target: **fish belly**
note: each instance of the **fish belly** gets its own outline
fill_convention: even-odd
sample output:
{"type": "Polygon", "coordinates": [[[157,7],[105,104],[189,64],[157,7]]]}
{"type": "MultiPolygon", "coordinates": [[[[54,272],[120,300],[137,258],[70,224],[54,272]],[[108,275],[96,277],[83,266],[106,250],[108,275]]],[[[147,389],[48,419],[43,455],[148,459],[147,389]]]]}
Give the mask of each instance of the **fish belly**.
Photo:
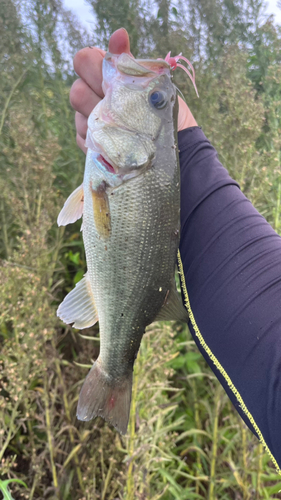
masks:
{"type": "MultiPolygon", "coordinates": [[[[174,277],[176,257],[179,241],[179,190],[178,173],[176,169],[170,174],[163,170],[150,169],[114,189],[107,187],[105,192],[108,214],[108,232],[101,231],[96,221],[97,216],[94,210],[92,186],[96,184],[95,169],[90,167],[85,173],[84,184],[84,200],[83,235],[89,278],[99,318],[100,332],[100,362],[112,380],[121,380],[131,371],[146,326],[154,320],[163,304],[174,277]]],[[[103,211],[104,204],[100,204],[103,211]]]]}

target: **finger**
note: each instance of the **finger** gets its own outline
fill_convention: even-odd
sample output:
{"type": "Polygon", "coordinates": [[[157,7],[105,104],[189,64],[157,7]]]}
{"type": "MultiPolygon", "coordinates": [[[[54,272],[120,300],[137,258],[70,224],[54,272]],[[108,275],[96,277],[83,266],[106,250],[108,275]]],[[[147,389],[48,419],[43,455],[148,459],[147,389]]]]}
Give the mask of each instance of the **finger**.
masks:
{"type": "Polygon", "coordinates": [[[94,47],[88,47],[83,49],[76,53],[74,57],[74,68],[75,72],[79,75],[98,96],[102,98],[104,95],[102,89],[102,63],[105,52],[101,49],[94,47]]]}
{"type": "Polygon", "coordinates": [[[129,36],[127,32],[124,28],[120,28],[114,32],[110,38],[109,42],[108,51],[113,54],[117,54],[128,53],[132,55],[130,52],[130,45],[129,36]]]}
{"type": "Polygon", "coordinates": [[[71,88],[70,93],[70,102],[72,107],[77,111],[86,117],[88,117],[91,112],[101,99],[83,80],[79,79],[74,82],[71,88]]]}
{"type": "Polygon", "coordinates": [[[85,141],[78,133],[76,136],[76,140],[77,144],[82,151],[86,154],[87,152],[87,148],[85,146],[85,141]]]}
{"type": "MultiPolygon", "coordinates": [[[[88,47],[79,51],[74,58],[74,70],[88,85],[98,96],[103,97],[102,85],[102,61],[105,54],[105,51],[96,47],[88,47]]],[[[130,54],[130,45],[128,33],[124,28],[121,28],[113,33],[109,41],[109,50],[111,53],[118,54],[125,52],[130,54]]]]}
{"type": "Polygon", "coordinates": [[[82,114],[78,112],[76,112],[75,117],[75,124],[78,135],[85,140],[86,139],[87,129],[87,118],[82,114]]]}

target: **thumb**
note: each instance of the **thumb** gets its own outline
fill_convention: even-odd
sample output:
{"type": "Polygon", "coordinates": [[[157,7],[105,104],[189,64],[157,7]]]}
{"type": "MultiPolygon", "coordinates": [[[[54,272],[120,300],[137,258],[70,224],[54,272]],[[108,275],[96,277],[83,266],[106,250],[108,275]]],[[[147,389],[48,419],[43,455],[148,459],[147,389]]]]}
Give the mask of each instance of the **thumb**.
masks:
{"type": "Polygon", "coordinates": [[[111,35],[109,42],[108,51],[113,54],[118,54],[127,53],[132,55],[130,51],[130,45],[129,36],[127,32],[124,28],[121,28],[117,30],[111,35]]]}

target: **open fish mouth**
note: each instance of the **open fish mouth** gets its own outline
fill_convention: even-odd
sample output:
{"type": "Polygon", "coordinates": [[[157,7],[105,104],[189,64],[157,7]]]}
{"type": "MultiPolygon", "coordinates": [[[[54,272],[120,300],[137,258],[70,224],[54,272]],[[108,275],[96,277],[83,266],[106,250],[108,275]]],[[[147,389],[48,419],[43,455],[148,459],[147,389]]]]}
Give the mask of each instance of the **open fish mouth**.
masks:
{"type": "Polygon", "coordinates": [[[102,152],[93,151],[93,159],[95,163],[96,168],[102,172],[106,177],[108,185],[112,187],[117,187],[124,182],[129,180],[141,174],[147,169],[152,166],[153,162],[153,157],[148,158],[142,165],[139,165],[134,168],[133,169],[131,164],[128,168],[124,168],[120,169],[111,159],[102,152]]]}
{"type": "MultiPolygon", "coordinates": [[[[101,124],[97,126],[97,121],[93,111],[88,120],[88,128],[85,146],[93,152],[97,161],[108,174],[124,176],[132,170],[140,170],[148,165],[155,156],[155,146],[151,136],[147,134],[138,134],[138,141],[136,141],[136,133],[132,133],[128,128],[122,126],[108,125],[101,124]],[[125,139],[120,143],[120,135],[122,134],[127,137],[126,148],[124,147],[125,139]],[[114,150],[114,143],[119,143],[119,151],[114,150]]],[[[158,137],[155,134],[154,140],[158,137]]]]}
{"type": "Polygon", "coordinates": [[[111,173],[115,174],[116,172],[112,164],[110,164],[100,153],[98,157],[97,156],[97,161],[101,164],[102,164],[105,169],[110,173],[111,173]]]}
{"type": "Polygon", "coordinates": [[[114,176],[118,176],[121,178],[127,177],[132,172],[134,177],[138,171],[139,174],[145,168],[149,166],[155,157],[155,146],[150,137],[143,134],[138,136],[138,141],[136,141],[136,134],[132,133],[128,130],[121,128],[113,127],[110,127],[110,134],[107,133],[103,134],[103,126],[97,134],[88,128],[86,143],[85,145],[91,150],[96,160],[96,166],[101,168],[107,175],[114,176]],[[119,144],[119,150],[114,149],[114,142],[120,142],[120,135],[121,131],[123,135],[127,132],[126,148],[124,145],[125,141],[119,144]],[[108,149],[111,152],[108,154],[108,149]]]}
{"type": "Polygon", "coordinates": [[[104,152],[103,148],[94,140],[93,135],[90,130],[90,128],[88,128],[87,136],[85,144],[94,154],[95,157],[98,163],[110,174],[118,174],[118,170],[119,170],[117,166],[104,152]]]}

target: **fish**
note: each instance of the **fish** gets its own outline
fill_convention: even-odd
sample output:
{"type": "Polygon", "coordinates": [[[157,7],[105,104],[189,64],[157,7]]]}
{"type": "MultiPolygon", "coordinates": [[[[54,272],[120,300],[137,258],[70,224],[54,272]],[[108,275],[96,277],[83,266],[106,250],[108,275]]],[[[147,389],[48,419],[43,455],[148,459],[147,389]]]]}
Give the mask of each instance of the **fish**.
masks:
{"type": "Polygon", "coordinates": [[[127,53],[117,55],[107,52],[103,61],[103,86],[104,97],[88,117],[87,152],[83,183],[67,199],[58,217],[58,225],[66,225],[83,217],[82,230],[87,266],[87,272],[60,304],[56,314],[62,321],[78,329],[88,328],[99,321],[100,339],[100,352],[85,380],[80,393],[76,417],[84,422],[100,416],[113,426],[122,434],[126,433],[129,419],[134,365],[146,327],[155,321],[166,320],[187,320],[188,316],[176,287],[175,274],[180,235],[180,176],[177,137],[177,91],[172,81],[171,68],[168,62],[163,59],[135,59],[127,53]]]}

